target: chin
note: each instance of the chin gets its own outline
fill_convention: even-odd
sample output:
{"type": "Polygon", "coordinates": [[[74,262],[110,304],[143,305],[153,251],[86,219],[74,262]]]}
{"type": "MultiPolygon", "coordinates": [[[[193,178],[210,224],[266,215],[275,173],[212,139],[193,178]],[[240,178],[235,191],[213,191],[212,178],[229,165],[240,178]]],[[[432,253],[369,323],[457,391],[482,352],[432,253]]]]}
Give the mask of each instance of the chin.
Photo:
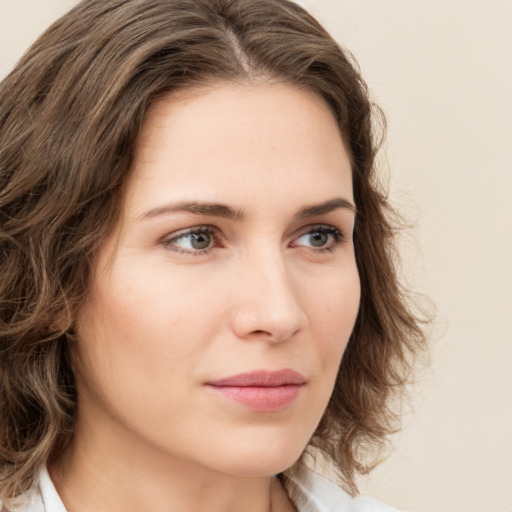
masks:
{"type": "Polygon", "coordinates": [[[223,472],[242,477],[266,477],[275,475],[286,470],[295,464],[300,458],[305,448],[303,444],[296,446],[289,442],[278,441],[264,445],[263,447],[261,443],[254,443],[252,449],[238,450],[232,450],[232,456],[228,459],[225,455],[222,459],[223,472]]]}

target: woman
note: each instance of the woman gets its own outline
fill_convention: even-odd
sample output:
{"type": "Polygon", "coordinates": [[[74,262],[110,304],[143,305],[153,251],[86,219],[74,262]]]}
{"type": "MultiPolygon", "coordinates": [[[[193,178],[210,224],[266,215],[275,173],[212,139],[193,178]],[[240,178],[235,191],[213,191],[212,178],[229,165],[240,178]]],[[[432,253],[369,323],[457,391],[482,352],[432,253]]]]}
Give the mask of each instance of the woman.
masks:
{"type": "Polygon", "coordinates": [[[85,0],[46,31],[0,86],[1,358],[0,495],[4,509],[55,512],[104,510],[261,511],[390,510],[387,506],[357,496],[356,476],[372,468],[372,456],[393,428],[392,400],[405,384],[410,358],[425,342],[418,322],[405,303],[396,279],[389,205],[375,183],[373,113],[365,85],[353,63],[314,19],[294,3],[278,0],[85,0]],[[306,455],[322,455],[336,467],[347,493],[304,467],[306,455]]]}

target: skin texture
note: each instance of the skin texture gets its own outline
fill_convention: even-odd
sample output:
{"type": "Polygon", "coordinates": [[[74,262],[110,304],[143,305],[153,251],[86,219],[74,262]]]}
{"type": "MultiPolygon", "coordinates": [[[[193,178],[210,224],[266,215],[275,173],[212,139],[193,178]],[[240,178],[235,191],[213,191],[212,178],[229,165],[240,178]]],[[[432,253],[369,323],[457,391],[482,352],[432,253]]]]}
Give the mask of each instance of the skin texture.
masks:
{"type": "Polygon", "coordinates": [[[174,94],[154,104],[145,119],[127,189],[119,228],[104,243],[97,255],[90,291],[76,322],[78,340],[73,352],[79,403],[76,433],[69,452],[50,471],[69,512],[104,510],[167,510],[225,512],[238,510],[261,512],[293,510],[278,481],[270,477],[292,465],[301,454],[319,422],[331,394],[338,367],[358,312],[360,288],[351,235],[355,219],[353,201],[350,163],[335,120],[321,99],[312,93],[286,84],[262,82],[246,85],[224,83],[174,94]],[[207,383],[247,371],[293,369],[306,378],[295,401],[278,411],[259,411],[215,392],[207,383]],[[339,200],[326,212],[304,212],[304,208],[339,200]],[[213,209],[196,206],[203,203],[224,205],[213,209]]]}

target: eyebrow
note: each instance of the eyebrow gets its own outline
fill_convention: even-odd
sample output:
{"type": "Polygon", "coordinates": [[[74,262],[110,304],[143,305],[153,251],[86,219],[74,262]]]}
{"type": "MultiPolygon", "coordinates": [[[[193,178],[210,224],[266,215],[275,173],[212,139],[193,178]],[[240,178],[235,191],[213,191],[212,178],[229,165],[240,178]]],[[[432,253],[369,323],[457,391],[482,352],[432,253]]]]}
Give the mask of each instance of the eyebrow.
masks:
{"type": "Polygon", "coordinates": [[[299,220],[300,219],[321,215],[331,212],[338,209],[347,209],[351,211],[356,215],[356,209],[355,205],[351,202],[343,198],[334,198],[334,199],[327,201],[323,203],[307,206],[303,208],[295,215],[295,219],[299,220]]]}
{"type": "Polygon", "coordinates": [[[190,201],[185,201],[166,205],[152,209],[142,215],[139,219],[151,218],[165,214],[172,213],[190,213],[198,215],[218,217],[235,220],[241,220],[244,216],[243,210],[239,209],[235,209],[225,204],[217,203],[190,201]]]}
{"type": "MultiPolygon", "coordinates": [[[[161,206],[150,210],[139,217],[140,220],[151,218],[170,213],[189,213],[197,215],[210,216],[224,218],[232,220],[242,220],[245,215],[243,209],[235,209],[227,205],[220,203],[189,201],[185,201],[161,206]]],[[[356,206],[351,202],[342,198],[335,198],[322,203],[310,205],[301,209],[294,217],[297,220],[325,214],[341,208],[346,209],[356,213],[356,206]]]]}

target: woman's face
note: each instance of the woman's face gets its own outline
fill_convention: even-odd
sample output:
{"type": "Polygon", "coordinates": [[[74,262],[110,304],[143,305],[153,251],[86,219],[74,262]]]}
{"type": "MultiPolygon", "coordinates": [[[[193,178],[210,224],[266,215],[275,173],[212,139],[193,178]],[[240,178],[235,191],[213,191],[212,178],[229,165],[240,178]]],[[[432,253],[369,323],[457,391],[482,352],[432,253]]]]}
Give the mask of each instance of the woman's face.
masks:
{"type": "Polygon", "coordinates": [[[79,397],[77,439],[86,439],[92,452],[108,437],[116,443],[103,443],[102,450],[113,450],[123,446],[142,454],[152,452],[165,459],[236,475],[272,475],[295,463],[315,430],[331,395],[340,361],[356,319],[361,293],[352,240],[354,221],[351,169],[335,120],[321,99],[312,93],[287,85],[262,83],[254,85],[220,84],[170,96],[153,105],[146,117],[138,143],[132,173],[127,184],[122,216],[118,229],[99,249],[89,295],[77,318],[78,344],[74,353],[79,397]]]}

